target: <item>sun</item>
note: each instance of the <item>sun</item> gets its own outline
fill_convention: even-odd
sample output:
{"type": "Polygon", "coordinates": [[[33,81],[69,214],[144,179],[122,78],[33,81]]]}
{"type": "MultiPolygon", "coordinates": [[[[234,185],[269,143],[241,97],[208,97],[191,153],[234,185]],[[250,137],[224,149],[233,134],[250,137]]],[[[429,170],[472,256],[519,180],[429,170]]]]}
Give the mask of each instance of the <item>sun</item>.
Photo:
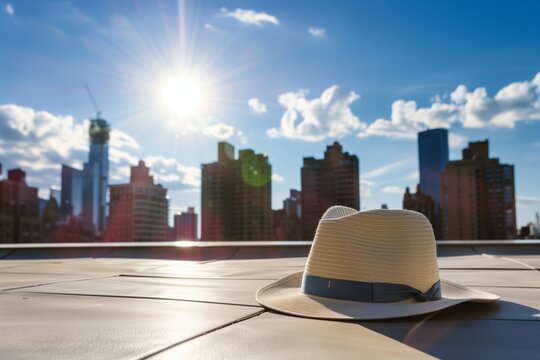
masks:
{"type": "Polygon", "coordinates": [[[166,110],[174,115],[181,117],[186,117],[194,115],[200,110],[203,100],[203,92],[200,83],[193,78],[185,76],[179,76],[168,79],[162,86],[161,95],[161,101],[162,105],[166,110]]]}

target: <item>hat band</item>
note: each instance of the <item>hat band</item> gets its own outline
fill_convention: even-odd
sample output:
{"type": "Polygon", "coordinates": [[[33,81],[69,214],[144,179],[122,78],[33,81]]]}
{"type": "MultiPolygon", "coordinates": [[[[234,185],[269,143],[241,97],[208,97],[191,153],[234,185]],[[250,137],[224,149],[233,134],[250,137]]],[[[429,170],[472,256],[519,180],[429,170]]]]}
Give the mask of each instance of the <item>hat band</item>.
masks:
{"type": "Polygon", "coordinates": [[[441,299],[441,290],[440,281],[435,282],[429,290],[424,292],[410,286],[402,284],[382,283],[376,283],[326,278],[304,274],[302,285],[302,292],[306,294],[337,299],[363,302],[386,303],[397,302],[413,298],[421,302],[437,300],[441,299]]]}

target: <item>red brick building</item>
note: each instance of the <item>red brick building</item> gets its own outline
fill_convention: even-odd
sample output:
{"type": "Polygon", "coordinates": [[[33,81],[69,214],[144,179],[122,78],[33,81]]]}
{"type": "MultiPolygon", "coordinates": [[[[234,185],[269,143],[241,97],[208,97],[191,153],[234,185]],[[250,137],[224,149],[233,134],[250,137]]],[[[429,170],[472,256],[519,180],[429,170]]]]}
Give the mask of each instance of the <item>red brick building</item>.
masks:
{"type": "Polygon", "coordinates": [[[403,209],[411,210],[419,212],[426,216],[429,220],[435,229],[435,220],[436,216],[435,209],[435,204],[432,198],[428,195],[422,192],[421,185],[417,184],[416,193],[411,193],[408,186],[404,195],[403,204],[403,209]]]}
{"type": "Polygon", "coordinates": [[[188,207],[188,211],[183,211],[179,214],[174,215],[174,240],[189,240],[193,241],[198,240],[198,231],[197,227],[198,217],[193,207],[188,207]]]}
{"type": "Polygon", "coordinates": [[[202,219],[202,240],[248,241],[273,239],[273,222],[271,204],[271,166],[266,155],[262,154],[257,154],[251,149],[240,150],[238,159],[235,158],[234,147],[226,142],[219,142],[218,147],[218,162],[202,165],[202,185],[201,189],[202,219]]]}
{"type": "Polygon", "coordinates": [[[328,146],[323,159],[316,159],[312,157],[303,158],[303,166],[301,170],[302,218],[302,240],[312,240],[320,218],[329,207],[335,205],[347,206],[359,210],[360,208],[359,163],[358,157],[343,151],[342,147],[337,141],[328,146]]]}
{"type": "Polygon", "coordinates": [[[131,167],[131,175],[130,184],[110,185],[110,200],[108,226],[106,236],[107,241],[137,242],[166,241],[168,228],[168,207],[167,190],[158,184],[154,184],[153,177],[149,174],[149,169],[142,160],[137,167],[131,167]]]}
{"type": "Polygon", "coordinates": [[[0,243],[30,243],[41,242],[41,223],[39,218],[38,195],[38,188],[31,187],[26,184],[26,173],[20,169],[8,170],[8,178],[0,181],[0,243]]]}
{"type": "Polygon", "coordinates": [[[442,199],[443,231],[444,239],[451,240],[463,239],[468,240],[481,239],[513,239],[516,235],[515,189],[514,182],[514,166],[500,163],[498,158],[489,158],[489,142],[485,141],[469,143],[468,147],[463,150],[463,159],[456,161],[450,161],[441,175],[442,183],[442,199]]]}

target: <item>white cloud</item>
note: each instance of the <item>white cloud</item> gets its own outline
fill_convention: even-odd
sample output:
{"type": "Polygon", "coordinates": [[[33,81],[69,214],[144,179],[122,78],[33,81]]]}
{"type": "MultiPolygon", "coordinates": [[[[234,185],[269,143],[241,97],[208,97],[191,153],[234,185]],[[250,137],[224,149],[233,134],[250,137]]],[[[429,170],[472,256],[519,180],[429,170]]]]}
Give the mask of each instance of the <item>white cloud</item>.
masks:
{"type": "Polygon", "coordinates": [[[308,141],[316,141],[344,136],[355,130],[365,129],[365,124],[360,119],[353,114],[349,106],[358,99],[359,95],[353,91],[347,92],[341,91],[338,86],[334,85],[325,90],[320,97],[310,100],[306,98],[308,91],[304,90],[282,94],[278,96],[279,103],[286,109],[284,114],[282,115],[279,128],[272,128],[267,131],[267,135],[272,138],[279,137],[283,137],[308,141]]]}
{"type": "MultiPolygon", "coordinates": [[[[123,151],[116,147],[111,145],[109,148],[109,159],[110,163],[122,166],[137,165],[139,158],[127,152],[123,151]]],[[[129,176],[129,172],[127,172],[127,176],[129,176]]]]}
{"type": "Polygon", "coordinates": [[[188,123],[175,121],[171,121],[168,125],[177,138],[199,136],[201,134],[215,138],[219,140],[228,140],[233,138],[242,144],[247,144],[248,139],[245,133],[231,125],[219,122],[217,119],[206,119],[200,118],[200,121],[193,121],[188,123]]]}
{"type": "Polygon", "coordinates": [[[257,98],[252,98],[248,100],[248,104],[251,111],[256,114],[260,114],[265,113],[267,112],[267,108],[265,104],[261,102],[261,100],[257,98]]]}
{"type": "Polygon", "coordinates": [[[360,183],[361,185],[365,185],[369,187],[374,187],[376,184],[376,182],[362,178],[361,177],[360,183]]]}
{"type": "Polygon", "coordinates": [[[21,161],[27,160],[39,166],[49,163],[58,164],[63,161],[69,162],[80,157],[88,148],[88,121],[76,124],[72,116],[55,115],[45,111],[36,111],[31,108],[10,104],[0,105],[0,134],[4,142],[2,146],[6,154],[21,161]]]}
{"type": "Polygon", "coordinates": [[[362,198],[365,197],[371,197],[372,195],[372,189],[370,187],[364,186],[362,185],[360,188],[360,194],[362,198]]]}
{"type": "Polygon", "coordinates": [[[218,29],[213,25],[209,23],[206,23],[204,26],[205,29],[211,31],[217,31],[218,29]]]}
{"type": "MultiPolygon", "coordinates": [[[[405,138],[414,139],[418,131],[439,127],[449,128],[456,122],[460,122],[464,128],[501,127],[513,128],[518,121],[540,120],[540,72],[530,81],[514,82],[501,88],[494,96],[490,97],[486,89],[482,86],[470,92],[465,85],[460,85],[447,97],[436,96],[432,97],[432,104],[428,107],[418,107],[415,101],[396,100],[393,104],[390,119],[379,118],[358,134],[360,138],[375,135],[396,138],[405,138]]],[[[456,135],[451,135],[450,143],[459,147],[465,140],[456,135]]]]}
{"type": "Polygon", "coordinates": [[[403,179],[406,180],[410,180],[419,181],[419,171],[417,170],[414,171],[406,175],[403,179]]]}
{"type": "Polygon", "coordinates": [[[374,135],[397,138],[415,139],[418,132],[429,128],[449,128],[451,124],[459,119],[459,108],[457,105],[434,102],[429,108],[418,108],[415,101],[396,100],[392,105],[392,111],[390,120],[379,118],[369,125],[365,130],[358,134],[360,138],[374,135]]]}
{"type": "Polygon", "coordinates": [[[410,165],[410,160],[401,160],[385,165],[384,165],[369,171],[362,175],[363,179],[370,179],[377,178],[384,175],[394,172],[410,165]]]}
{"type": "Polygon", "coordinates": [[[125,147],[132,148],[139,148],[139,145],[136,140],[129,135],[123,132],[113,128],[110,133],[110,146],[114,148],[121,148],[125,147]]]}
{"type": "Polygon", "coordinates": [[[279,25],[279,20],[274,16],[264,12],[257,12],[253,10],[242,9],[238,8],[233,11],[229,11],[225,8],[221,8],[221,15],[225,17],[233,18],[245,24],[252,25],[261,26],[265,23],[269,23],[275,25],[279,25]]]}
{"type": "Polygon", "coordinates": [[[468,141],[467,137],[462,135],[450,132],[448,136],[448,140],[450,148],[461,148],[465,147],[468,141]]]}
{"type": "MultiPolygon", "coordinates": [[[[44,111],[37,111],[31,108],[12,104],[0,105],[0,152],[3,156],[2,161],[6,169],[20,167],[28,172],[29,185],[39,187],[41,192],[45,191],[52,185],[60,185],[60,171],[62,163],[82,169],[82,164],[88,160],[88,138],[89,120],[84,120],[80,123],[75,122],[74,117],[67,115],[57,115],[44,111]]],[[[110,182],[115,183],[128,181],[130,173],[130,166],[137,164],[139,158],[133,155],[130,151],[139,147],[137,141],[129,135],[117,129],[112,128],[109,146],[110,174],[110,182]]],[[[163,161],[159,161],[160,157],[150,157],[150,163],[157,164],[158,168],[150,171],[165,169],[160,175],[168,185],[176,187],[200,187],[199,169],[176,163],[167,167],[162,164],[170,164],[163,161]],[[172,182],[174,175],[179,177],[178,182],[172,182]]]]}
{"type": "Polygon", "coordinates": [[[403,195],[405,191],[404,189],[398,186],[387,186],[383,188],[382,187],[381,192],[385,193],[394,194],[403,195]]]}
{"type": "Polygon", "coordinates": [[[11,5],[13,4],[7,3],[5,6],[5,10],[8,15],[13,16],[15,11],[14,10],[13,6],[11,5]]]}
{"type": "Polygon", "coordinates": [[[516,206],[523,208],[525,208],[536,207],[536,208],[540,207],[540,197],[536,196],[535,196],[516,195],[516,206]]]}
{"type": "MultiPolygon", "coordinates": [[[[41,188],[47,188],[51,185],[60,185],[60,171],[62,163],[79,168],[88,160],[88,138],[89,120],[84,120],[80,123],[76,123],[73,117],[68,115],[57,115],[44,111],[37,111],[31,108],[12,104],[0,105],[0,134],[2,138],[1,151],[9,160],[5,165],[11,167],[20,167],[29,171],[37,181],[35,185],[41,188]]],[[[124,150],[138,148],[138,144],[131,136],[117,129],[112,129],[109,153],[111,165],[110,175],[112,180],[119,180],[127,178],[125,168],[136,163],[138,159],[124,150]]]]}
{"type": "Polygon", "coordinates": [[[372,195],[372,189],[375,185],[375,182],[373,181],[368,180],[361,177],[360,182],[360,193],[361,197],[371,197],[372,195]]]}
{"type": "Polygon", "coordinates": [[[284,177],[278,174],[272,174],[272,178],[271,176],[273,182],[282,182],[284,181],[284,177]]]}
{"type": "Polygon", "coordinates": [[[235,135],[236,139],[243,145],[247,144],[248,140],[246,135],[245,135],[243,131],[238,130],[235,135]]]}
{"type": "Polygon", "coordinates": [[[203,129],[203,133],[206,135],[212,136],[218,139],[223,140],[227,140],[232,137],[235,133],[235,129],[233,126],[221,123],[217,124],[216,124],[208,126],[203,129]]]}
{"type": "Polygon", "coordinates": [[[146,165],[150,168],[156,182],[161,184],[166,188],[172,191],[182,189],[187,187],[194,188],[200,187],[201,179],[200,181],[201,171],[199,167],[186,166],[180,163],[175,159],[159,156],[149,156],[144,158],[146,165]]]}
{"type": "Polygon", "coordinates": [[[309,27],[308,30],[309,34],[316,38],[324,38],[326,35],[326,29],[322,28],[313,27],[309,27]]]}
{"type": "Polygon", "coordinates": [[[61,164],[54,164],[43,162],[34,162],[27,160],[21,160],[17,162],[17,165],[24,169],[29,169],[33,170],[37,172],[45,170],[57,170],[57,171],[61,169],[61,164]]]}
{"type": "Polygon", "coordinates": [[[237,129],[233,126],[222,123],[218,123],[213,125],[208,125],[202,128],[202,133],[220,140],[228,140],[234,138],[243,145],[247,144],[248,140],[247,137],[243,131],[237,129]]]}

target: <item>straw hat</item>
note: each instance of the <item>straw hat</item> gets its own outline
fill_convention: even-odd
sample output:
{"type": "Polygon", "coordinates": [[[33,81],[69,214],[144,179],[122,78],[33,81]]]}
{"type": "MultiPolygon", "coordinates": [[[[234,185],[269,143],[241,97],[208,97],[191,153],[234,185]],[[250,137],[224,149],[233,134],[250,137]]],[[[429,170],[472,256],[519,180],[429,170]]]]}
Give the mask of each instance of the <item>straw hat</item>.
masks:
{"type": "Polygon", "coordinates": [[[340,206],[330,207],[320,220],[304,271],[287,276],[258,290],[256,298],[261,305],[277,311],[293,315],[314,318],[351,320],[358,319],[379,319],[403,317],[428,313],[446,308],[466,301],[483,302],[493,302],[500,298],[496,295],[439,279],[435,240],[430,222],[422,214],[407,210],[374,210],[359,212],[351,208],[340,206]]]}

